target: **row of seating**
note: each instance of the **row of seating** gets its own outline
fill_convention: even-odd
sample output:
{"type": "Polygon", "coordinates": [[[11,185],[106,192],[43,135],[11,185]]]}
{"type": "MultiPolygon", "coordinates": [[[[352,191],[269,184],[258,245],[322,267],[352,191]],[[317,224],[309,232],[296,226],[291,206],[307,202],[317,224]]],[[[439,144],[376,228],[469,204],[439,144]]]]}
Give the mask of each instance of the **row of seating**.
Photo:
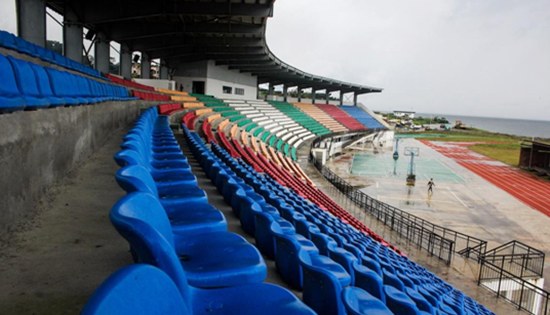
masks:
{"type": "Polygon", "coordinates": [[[114,83],[130,88],[134,89],[138,89],[146,91],[155,91],[154,87],[142,84],[129,80],[123,78],[112,74],[106,74],[105,76],[111,81],[114,83]]]}
{"type": "Polygon", "coordinates": [[[327,128],[332,132],[345,132],[349,130],[341,124],[315,105],[307,103],[293,103],[294,107],[295,106],[316,120],[327,128]]]}
{"type": "Polygon", "coordinates": [[[238,141],[242,141],[246,143],[260,141],[271,147],[296,160],[297,158],[296,152],[298,147],[305,140],[314,137],[311,133],[284,115],[267,103],[259,101],[251,102],[247,102],[232,100],[223,101],[205,95],[201,95],[196,98],[207,107],[220,114],[219,115],[208,119],[214,129],[221,124],[228,129],[223,132],[230,134],[229,129],[236,126],[232,135],[235,137],[237,132],[240,132],[241,137],[236,137],[238,141]]]}
{"type": "Polygon", "coordinates": [[[317,136],[321,136],[330,133],[330,130],[308,115],[300,110],[292,104],[286,102],[276,101],[270,101],[268,102],[278,109],[286,115],[310,131],[317,136]]]}
{"type": "Polygon", "coordinates": [[[371,307],[379,308],[382,301],[394,314],[492,314],[486,308],[456,290],[420,266],[344,224],[291,191],[265,176],[257,174],[252,167],[238,162],[217,144],[211,143],[212,150],[220,159],[214,158],[197,134],[188,131],[184,125],[184,132],[204,170],[218,186],[227,202],[231,204],[239,217],[244,230],[255,237],[257,245],[267,257],[275,257],[276,265],[283,279],[296,288],[304,290],[304,301],[321,314],[342,314],[344,303],[368,314],[371,307]],[[293,241],[283,241],[281,234],[298,235],[293,241]],[[362,288],[367,292],[351,287],[345,290],[341,288],[351,284],[362,288]],[[334,261],[341,265],[339,269],[334,265],[334,261]],[[341,292],[343,301],[338,301],[341,292]],[[246,196],[250,199],[238,201],[246,196]],[[323,256],[331,257],[332,262],[323,256]],[[254,195],[254,191],[262,196],[254,195]]]}
{"type": "MultiPolygon", "coordinates": [[[[83,314],[100,314],[121,313],[118,307],[122,296],[147,307],[156,303],[151,299],[159,299],[160,306],[166,304],[168,308],[185,309],[187,314],[256,314],[260,312],[270,314],[314,314],[311,310],[302,303],[289,291],[274,285],[262,283],[266,276],[266,266],[258,250],[240,236],[227,231],[227,225],[221,212],[208,204],[205,192],[199,188],[189,165],[169,127],[167,116],[160,116],[153,107],[144,113],[137,124],[127,135],[122,145],[123,149],[114,158],[123,167],[116,174],[117,183],[129,193],[112,208],[110,219],[121,235],[128,240],[136,262],[153,265],[161,270],[139,265],[122,270],[107,281],[90,300],[84,310],[83,314]],[[140,274],[151,279],[142,279],[143,286],[161,283],[163,291],[168,291],[170,299],[156,295],[147,296],[135,290],[123,292],[114,288],[124,287],[131,278],[121,275],[140,274]],[[179,292],[179,297],[174,291],[174,284],[179,292]],[[244,305],[242,299],[248,301],[244,305]]],[[[132,307],[128,313],[138,308],[132,307]]],[[[138,313],[147,311],[138,309],[138,313]]]]}
{"type": "Polygon", "coordinates": [[[124,100],[132,99],[125,88],[65,71],[62,71],[32,63],[10,56],[6,57],[0,54],[0,99],[0,112],[11,112],[24,109],[33,109],[49,107],[98,103],[98,102],[124,100]]]}
{"type": "Polygon", "coordinates": [[[351,116],[353,117],[367,128],[370,129],[384,129],[385,127],[377,120],[372,116],[358,106],[341,106],[340,108],[351,116]]]}
{"type": "Polygon", "coordinates": [[[336,120],[351,131],[359,131],[364,130],[367,128],[359,122],[337,106],[332,105],[328,104],[313,104],[316,106],[328,114],[328,115],[336,120]]]}
{"type": "Polygon", "coordinates": [[[71,59],[65,57],[60,54],[27,41],[6,31],[0,30],[0,46],[20,53],[28,55],[59,66],[91,76],[99,78],[103,78],[100,72],[71,59]]]}
{"type": "Polygon", "coordinates": [[[168,95],[155,92],[145,91],[136,90],[132,90],[132,95],[137,98],[144,100],[151,101],[160,101],[162,102],[171,101],[171,97],[168,95]]]}

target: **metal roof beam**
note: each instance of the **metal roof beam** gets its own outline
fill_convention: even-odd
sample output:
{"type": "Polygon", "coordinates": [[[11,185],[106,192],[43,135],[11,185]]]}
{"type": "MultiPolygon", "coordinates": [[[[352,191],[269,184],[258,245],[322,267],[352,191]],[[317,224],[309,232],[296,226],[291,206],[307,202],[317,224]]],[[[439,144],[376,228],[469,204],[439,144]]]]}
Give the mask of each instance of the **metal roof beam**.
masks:
{"type": "Polygon", "coordinates": [[[140,20],[140,19],[162,17],[184,15],[209,16],[257,17],[273,17],[273,4],[254,4],[223,2],[209,2],[165,1],[149,1],[146,6],[138,2],[126,0],[124,1],[117,1],[121,7],[125,8],[122,12],[115,10],[105,10],[113,5],[112,0],[95,0],[93,5],[85,5],[79,10],[78,5],[76,10],[84,23],[98,25],[140,20]]]}
{"type": "Polygon", "coordinates": [[[176,36],[188,33],[208,33],[231,34],[256,34],[261,35],[264,27],[260,24],[244,24],[222,23],[193,23],[178,25],[178,26],[163,24],[126,23],[126,24],[114,26],[108,34],[111,39],[119,42],[123,42],[131,40],[163,37],[176,36]]]}

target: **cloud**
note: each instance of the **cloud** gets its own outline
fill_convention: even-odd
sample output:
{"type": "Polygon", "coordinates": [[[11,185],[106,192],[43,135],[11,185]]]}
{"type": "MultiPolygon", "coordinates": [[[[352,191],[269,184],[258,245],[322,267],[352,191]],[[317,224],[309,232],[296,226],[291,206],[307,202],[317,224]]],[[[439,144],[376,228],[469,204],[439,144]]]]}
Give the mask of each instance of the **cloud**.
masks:
{"type": "Polygon", "coordinates": [[[490,0],[484,1],[452,0],[379,1],[369,0],[313,1],[312,0],[275,1],[274,17],[268,21],[267,40],[271,50],[285,62],[309,72],[351,82],[384,88],[383,93],[363,95],[358,99],[373,109],[385,110],[410,109],[422,112],[465,114],[487,116],[550,119],[550,57],[550,2],[543,0],[524,1],[508,0],[490,0]]]}

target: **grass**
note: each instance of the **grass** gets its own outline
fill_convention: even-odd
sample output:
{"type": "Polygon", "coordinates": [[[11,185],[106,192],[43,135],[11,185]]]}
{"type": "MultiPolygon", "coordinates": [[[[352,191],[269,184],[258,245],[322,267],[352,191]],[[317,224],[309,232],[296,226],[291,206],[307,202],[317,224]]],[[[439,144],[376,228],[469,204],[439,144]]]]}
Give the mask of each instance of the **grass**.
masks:
{"type": "Polygon", "coordinates": [[[473,151],[491,158],[513,166],[518,166],[520,151],[520,145],[522,138],[520,137],[489,132],[477,129],[470,129],[468,130],[456,130],[443,132],[439,131],[427,131],[418,135],[417,139],[421,139],[437,141],[456,142],[470,142],[474,143],[469,148],[473,151]]]}

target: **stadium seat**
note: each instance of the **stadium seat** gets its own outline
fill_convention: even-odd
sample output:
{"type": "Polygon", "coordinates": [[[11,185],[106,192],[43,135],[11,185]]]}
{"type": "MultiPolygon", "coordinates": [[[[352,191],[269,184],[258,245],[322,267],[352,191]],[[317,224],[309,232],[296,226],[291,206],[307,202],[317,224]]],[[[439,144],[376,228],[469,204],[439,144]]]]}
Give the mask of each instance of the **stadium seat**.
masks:
{"type": "Polygon", "coordinates": [[[381,301],[374,296],[370,294],[366,291],[360,288],[354,287],[345,287],[342,292],[342,299],[346,310],[348,315],[394,315],[387,307],[383,301],[381,301]]]}
{"type": "Polygon", "coordinates": [[[320,315],[342,315],[346,314],[341,295],[343,289],[351,284],[351,278],[344,268],[327,257],[322,255],[312,254],[306,251],[300,251],[298,255],[303,272],[303,301],[320,315]]]}
{"type": "Polygon", "coordinates": [[[0,81],[3,84],[0,84],[0,112],[10,112],[23,109],[25,106],[25,102],[20,93],[18,87],[14,72],[7,58],[0,54],[0,81]]]}
{"type": "Polygon", "coordinates": [[[139,262],[144,262],[160,267],[174,264],[173,260],[176,254],[179,256],[178,262],[184,269],[191,285],[206,288],[211,288],[263,282],[267,273],[266,266],[259,252],[241,236],[228,232],[214,232],[198,234],[191,237],[174,234],[167,216],[159,202],[153,195],[139,192],[127,195],[117,202],[111,211],[110,217],[113,224],[122,236],[125,237],[137,255],[139,262]],[[165,251],[159,251],[165,242],[172,250],[171,255],[165,251]]]}
{"type": "Polygon", "coordinates": [[[108,315],[112,314],[129,315],[174,314],[192,314],[176,285],[162,270],[149,265],[139,264],[135,264],[121,269],[113,274],[101,284],[101,285],[88,300],[81,313],[83,315],[108,315]]]}

